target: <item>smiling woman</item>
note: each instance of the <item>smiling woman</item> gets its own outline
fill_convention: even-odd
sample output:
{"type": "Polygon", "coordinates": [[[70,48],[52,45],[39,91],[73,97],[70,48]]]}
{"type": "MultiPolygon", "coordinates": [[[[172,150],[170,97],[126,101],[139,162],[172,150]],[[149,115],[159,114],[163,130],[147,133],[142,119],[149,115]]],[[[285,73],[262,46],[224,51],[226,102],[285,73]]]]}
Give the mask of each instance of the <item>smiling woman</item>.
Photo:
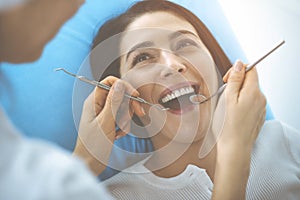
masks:
{"type": "Polygon", "coordinates": [[[104,182],[115,197],[119,199],[257,199],[284,199],[288,196],[294,198],[300,195],[299,166],[299,149],[293,141],[299,140],[299,133],[277,121],[264,124],[266,101],[259,88],[258,79],[255,68],[245,74],[245,65],[238,60],[230,70],[231,64],[219,45],[202,22],[189,11],[176,4],[166,1],[156,0],[138,2],[124,13],[102,25],[95,39],[90,59],[95,78],[100,76],[101,82],[112,86],[112,90],[108,92],[97,87],[85,102],[95,102],[91,111],[96,118],[94,135],[87,135],[79,130],[79,138],[74,153],[83,157],[96,174],[101,173],[107,164],[114,141],[130,132],[138,136],[144,130],[152,140],[154,150],[150,156],[104,182]],[[190,95],[199,94],[208,97],[220,87],[221,75],[228,85],[222,96],[198,105],[192,104],[189,99],[190,95]],[[140,97],[154,104],[158,104],[170,110],[163,111],[123,98],[125,93],[140,97]],[[108,63],[107,69],[100,68],[104,63],[108,63]],[[274,170],[269,170],[274,166],[279,166],[274,170]],[[287,141],[291,146],[286,146],[287,141]]]}
{"type": "MultiPolygon", "coordinates": [[[[152,46],[140,48],[134,51],[128,56],[125,55],[121,57],[120,68],[122,79],[128,81],[134,88],[138,88],[139,94],[148,101],[160,104],[171,109],[167,113],[167,118],[163,119],[164,116],[157,111],[153,111],[156,117],[150,123],[157,124],[167,121],[160,132],[169,135],[171,140],[176,135],[180,141],[190,142],[196,139],[194,133],[196,132],[203,136],[208,129],[209,121],[211,118],[211,112],[209,103],[202,106],[193,105],[189,100],[189,96],[198,92],[208,97],[210,90],[214,90],[218,87],[217,75],[214,62],[206,47],[197,35],[196,30],[187,22],[169,13],[158,12],[141,17],[130,24],[127,30],[139,30],[126,32],[122,35],[121,49],[126,52],[141,41],[145,41],[152,46]],[[181,119],[197,119],[202,118],[203,123],[199,124],[192,120],[186,122],[181,124],[181,119]],[[158,19],[160,18],[165,19],[155,23],[152,18],[158,19]],[[167,30],[154,28],[157,27],[164,27],[168,24],[167,30]],[[137,34],[140,36],[138,41],[134,38],[137,34]],[[179,128],[186,133],[179,134],[179,128]]],[[[141,119],[144,124],[149,124],[151,120],[146,117],[141,119]]],[[[143,107],[149,113],[149,107],[143,107]]]]}

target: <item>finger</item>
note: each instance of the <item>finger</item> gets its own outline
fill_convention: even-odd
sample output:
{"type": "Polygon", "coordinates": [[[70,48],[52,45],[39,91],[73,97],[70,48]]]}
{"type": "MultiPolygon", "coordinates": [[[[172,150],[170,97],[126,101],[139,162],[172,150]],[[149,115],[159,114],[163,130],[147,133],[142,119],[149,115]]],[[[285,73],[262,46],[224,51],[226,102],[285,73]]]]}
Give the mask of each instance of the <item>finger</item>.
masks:
{"type": "MultiPolygon", "coordinates": [[[[234,71],[234,64],[226,73],[223,77],[223,82],[225,82],[225,84],[228,80],[230,74],[233,69],[234,71]]],[[[238,62],[237,60],[236,62],[238,62]]]]}
{"type": "Polygon", "coordinates": [[[95,92],[95,88],[94,91],[88,96],[84,102],[83,107],[82,118],[86,119],[88,121],[92,121],[94,120],[96,115],[95,110],[95,104],[94,100],[95,92]]]}
{"type": "Polygon", "coordinates": [[[106,101],[101,114],[102,116],[102,114],[115,121],[118,110],[123,100],[125,92],[125,87],[122,81],[121,80],[117,80],[112,86],[107,96],[106,101]]]}
{"type": "MultiPolygon", "coordinates": [[[[131,124],[132,118],[133,115],[135,111],[134,110],[132,106],[129,107],[127,99],[123,99],[123,101],[117,113],[117,119],[116,117],[117,126],[125,133],[126,133],[130,132],[130,128],[129,124],[131,124]]],[[[131,102],[135,102],[133,101],[131,100],[131,102]]]]}
{"type": "Polygon", "coordinates": [[[106,84],[104,85],[112,86],[117,80],[121,80],[119,78],[112,76],[108,76],[101,81],[99,82],[102,84],[106,84]]]}
{"type": "MultiPolygon", "coordinates": [[[[101,111],[104,108],[107,96],[109,92],[109,91],[99,87],[96,87],[94,91],[94,95],[95,109],[95,114],[98,115],[101,111]]],[[[117,78],[112,76],[108,76],[99,83],[104,84],[111,87],[117,80],[120,80],[117,78]]]]}
{"type": "MultiPolygon", "coordinates": [[[[145,112],[140,102],[133,100],[130,101],[131,106],[136,114],[139,116],[144,116],[145,114],[145,112]]],[[[135,89],[134,89],[132,85],[125,81],[123,81],[124,84],[126,89],[126,93],[132,96],[137,97],[140,95],[138,91],[135,89]]]]}
{"type": "Polygon", "coordinates": [[[125,87],[126,91],[126,93],[132,96],[136,96],[135,97],[139,96],[139,92],[129,83],[123,80],[121,80],[125,87]]]}
{"type": "Polygon", "coordinates": [[[244,88],[246,89],[250,87],[251,88],[258,88],[259,86],[259,81],[257,72],[256,67],[254,67],[246,73],[244,82],[243,87],[244,88]]]}
{"type": "Polygon", "coordinates": [[[223,77],[223,82],[225,82],[225,84],[228,80],[229,75],[233,69],[233,67],[231,67],[226,73],[223,77]]]}
{"type": "Polygon", "coordinates": [[[238,101],[238,97],[240,92],[240,90],[243,84],[245,75],[245,68],[242,63],[241,61],[237,61],[234,65],[232,70],[231,71],[228,76],[227,87],[225,91],[226,92],[226,96],[234,99],[236,103],[238,101]]]}
{"type": "Polygon", "coordinates": [[[127,104],[125,100],[125,104],[123,101],[122,104],[121,103],[120,107],[117,113],[116,120],[118,127],[123,128],[127,122],[131,120],[132,114],[131,114],[132,112],[128,105],[128,102],[127,104]]]}
{"type": "Polygon", "coordinates": [[[129,115],[132,116],[134,112],[137,116],[143,117],[141,116],[144,116],[146,114],[143,107],[142,107],[141,103],[135,100],[131,99],[127,97],[124,98],[119,110],[118,115],[122,115],[130,113],[129,115]]]}
{"type": "Polygon", "coordinates": [[[258,76],[257,73],[256,68],[254,68],[247,72],[245,76],[245,80],[240,93],[241,94],[241,98],[248,98],[248,101],[250,97],[253,100],[251,101],[257,102],[259,103],[261,99],[260,98],[262,94],[261,90],[259,86],[258,76]]]}
{"type": "Polygon", "coordinates": [[[98,117],[98,119],[99,121],[106,131],[110,131],[110,130],[115,127],[112,127],[111,128],[112,124],[115,126],[115,124],[116,123],[111,123],[112,121],[115,122],[117,112],[122,102],[124,95],[125,91],[125,87],[124,86],[120,80],[117,80],[113,85],[110,90],[107,96],[105,104],[103,108],[103,109],[98,117]]]}
{"type": "Polygon", "coordinates": [[[116,134],[116,114],[123,99],[125,91],[124,85],[122,84],[120,80],[117,80],[112,86],[109,92],[108,93],[105,104],[102,110],[96,119],[99,126],[106,135],[106,136],[109,140],[113,142],[115,140],[116,134]]]}
{"type": "Polygon", "coordinates": [[[131,101],[131,105],[135,114],[140,117],[144,116],[145,115],[146,115],[145,111],[140,102],[134,101],[135,100],[131,101]]]}

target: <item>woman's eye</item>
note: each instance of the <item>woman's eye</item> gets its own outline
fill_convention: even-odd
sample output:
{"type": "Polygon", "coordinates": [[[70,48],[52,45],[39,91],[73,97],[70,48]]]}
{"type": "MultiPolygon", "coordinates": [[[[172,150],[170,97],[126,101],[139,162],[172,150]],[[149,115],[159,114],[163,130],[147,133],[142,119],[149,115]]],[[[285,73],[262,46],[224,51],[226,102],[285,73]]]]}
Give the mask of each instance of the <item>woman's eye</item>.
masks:
{"type": "Polygon", "coordinates": [[[197,46],[197,43],[195,41],[188,39],[184,39],[186,40],[182,40],[177,43],[175,50],[179,50],[186,47],[193,46],[197,46]]]}
{"type": "Polygon", "coordinates": [[[134,57],[133,62],[132,66],[133,64],[133,66],[137,64],[142,62],[151,58],[148,54],[142,53],[144,54],[140,54],[134,57]]]}

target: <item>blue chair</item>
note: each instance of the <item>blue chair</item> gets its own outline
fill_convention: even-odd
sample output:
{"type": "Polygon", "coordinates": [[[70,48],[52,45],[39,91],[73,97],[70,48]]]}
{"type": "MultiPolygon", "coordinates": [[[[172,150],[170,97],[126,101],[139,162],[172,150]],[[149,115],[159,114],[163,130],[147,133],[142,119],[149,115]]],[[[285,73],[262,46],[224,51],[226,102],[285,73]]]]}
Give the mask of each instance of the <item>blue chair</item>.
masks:
{"type": "MultiPolygon", "coordinates": [[[[78,124],[83,102],[88,93],[91,91],[92,87],[83,94],[76,93],[72,88],[81,87],[75,79],[62,73],[54,72],[53,69],[59,67],[64,67],[73,72],[79,72],[79,68],[89,52],[92,41],[99,27],[108,19],[123,11],[131,5],[135,0],[120,1],[116,0],[107,1],[104,3],[100,1],[87,0],[85,4],[76,15],[63,26],[57,35],[46,47],[41,58],[37,62],[18,65],[5,63],[1,63],[1,80],[6,86],[0,89],[0,101],[9,116],[17,127],[28,136],[47,140],[68,150],[73,150],[77,136],[76,127],[78,124]],[[72,102],[72,98],[77,100],[72,102]]],[[[202,0],[197,1],[191,0],[173,0],[173,2],[178,3],[189,9],[197,15],[207,25],[230,59],[233,63],[236,59],[240,59],[246,62],[247,60],[231,29],[217,0],[206,1],[202,0]]],[[[147,139],[138,139],[130,135],[116,141],[116,145],[131,152],[147,152],[152,150],[151,142],[147,139]]],[[[111,159],[120,164],[126,166],[130,160],[113,152],[111,159]]],[[[101,174],[100,179],[105,179],[116,173],[116,170],[107,168],[105,172],[101,174]]],[[[266,120],[275,118],[268,106],[266,120]]],[[[91,77],[90,71],[84,72],[91,77]]]]}

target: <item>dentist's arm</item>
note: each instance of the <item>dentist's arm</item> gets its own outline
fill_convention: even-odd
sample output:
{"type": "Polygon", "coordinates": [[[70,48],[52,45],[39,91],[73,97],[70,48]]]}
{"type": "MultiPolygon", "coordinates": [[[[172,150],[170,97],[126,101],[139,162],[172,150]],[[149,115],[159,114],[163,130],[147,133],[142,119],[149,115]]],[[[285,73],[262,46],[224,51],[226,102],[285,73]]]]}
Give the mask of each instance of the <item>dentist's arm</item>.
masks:
{"type": "Polygon", "coordinates": [[[265,120],[266,108],[266,100],[259,88],[257,73],[255,67],[246,74],[245,71],[245,66],[239,61],[234,66],[224,77],[224,81],[228,83],[223,95],[219,106],[225,106],[225,113],[219,115],[222,117],[216,120],[224,120],[224,124],[221,130],[221,135],[217,144],[217,157],[214,184],[213,199],[232,200],[242,200],[246,198],[246,190],[250,169],[251,152],[254,143],[265,120]]]}

